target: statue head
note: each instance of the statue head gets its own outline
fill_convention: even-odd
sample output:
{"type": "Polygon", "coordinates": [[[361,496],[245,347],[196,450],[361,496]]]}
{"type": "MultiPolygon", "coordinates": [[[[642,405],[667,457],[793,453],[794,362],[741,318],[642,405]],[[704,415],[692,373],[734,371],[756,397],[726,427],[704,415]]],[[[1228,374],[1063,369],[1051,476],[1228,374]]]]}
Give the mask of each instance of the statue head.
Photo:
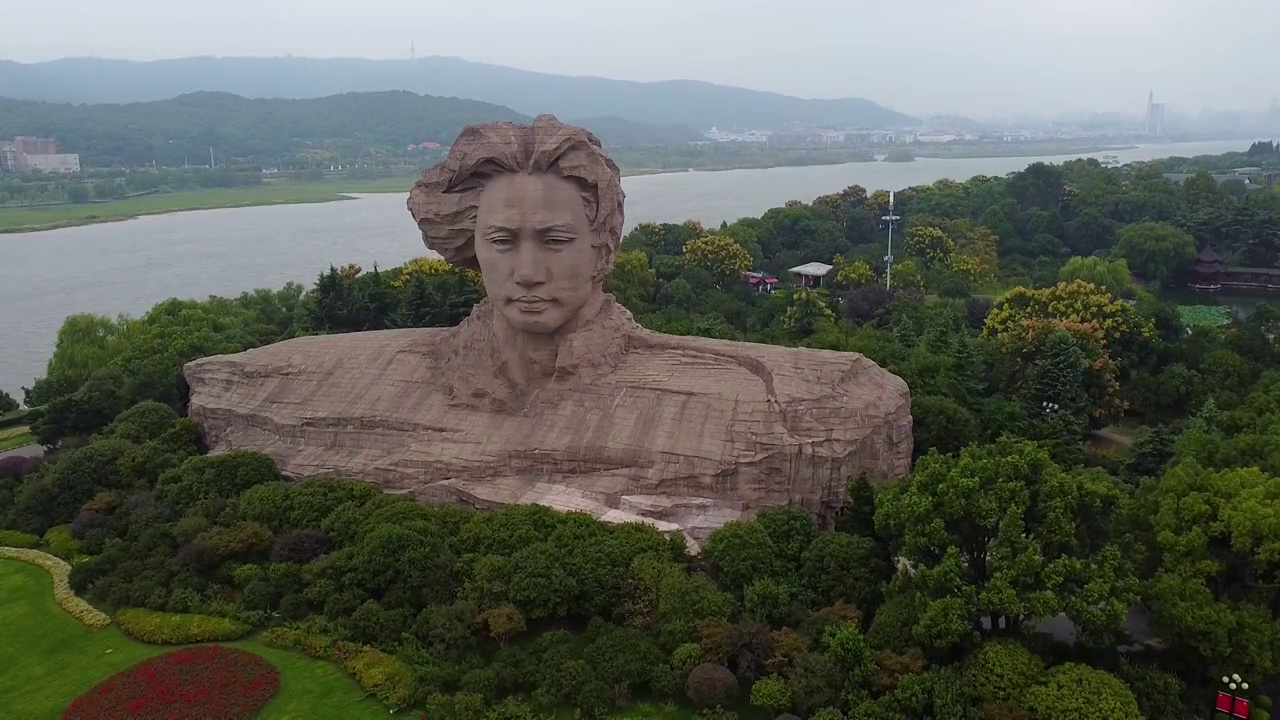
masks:
{"type": "Polygon", "coordinates": [[[408,207],[421,231],[426,246],[455,266],[480,270],[489,300],[510,326],[525,332],[553,333],[599,302],[621,239],[624,199],[618,166],[603,152],[599,140],[586,130],[561,123],[551,115],[541,115],[530,125],[501,122],[470,126],[463,130],[444,161],[426,170],[409,195],[408,207]]]}

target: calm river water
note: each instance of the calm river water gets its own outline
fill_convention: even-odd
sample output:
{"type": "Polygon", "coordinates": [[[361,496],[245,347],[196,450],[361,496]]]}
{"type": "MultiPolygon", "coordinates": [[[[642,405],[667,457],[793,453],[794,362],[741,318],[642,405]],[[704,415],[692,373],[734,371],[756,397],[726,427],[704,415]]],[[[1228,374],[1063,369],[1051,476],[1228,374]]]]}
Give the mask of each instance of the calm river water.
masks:
{"type": "MultiPolygon", "coordinates": [[[[331,263],[389,267],[426,252],[404,205],[404,196],[387,194],[334,203],[199,211],[141,218],[130,221],[0,237],[0,387],[21,400],[20,388],[42,374],[63,318],[73,313],[140,314],[163,299],[231,295],[258,287],[276,288],[291,280],[309,283],[331,263]]],[[[899,189],[944,178],[963,180],[976,175],[1004,175],[1039,160],[1060,162],[1080,155],[1040,158],[924,159],[909,163],[875,163],[653,175],[625,178],[628,226],[645,221],[678,222],[692,218],[711,224],[759,214],[792,199],[807,201],[855,183],[874,189],[899,189]]],[[[1144,146],[1114,153],[1124,162],[1179,155],[1215,154],[1247,148],[1245,140],[1144,146]]]]}

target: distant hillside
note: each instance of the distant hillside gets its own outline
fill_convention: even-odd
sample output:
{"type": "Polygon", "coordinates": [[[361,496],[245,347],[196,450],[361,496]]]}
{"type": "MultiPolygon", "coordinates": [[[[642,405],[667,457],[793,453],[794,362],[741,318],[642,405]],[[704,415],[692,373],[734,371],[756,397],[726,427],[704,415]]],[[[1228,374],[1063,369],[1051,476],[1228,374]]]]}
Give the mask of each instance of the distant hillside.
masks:
{"type": "MultiPolygon", "coordinates": [[[[532,118],[506,107],[472,100],[417,95],[409,92],[350,93],[315,99],[250,99],[222,92],[198,92],[156,102],[117,104],[71,105],[0,98],[0,137],[35,135],[55,137],[66,151],[80,153],[86,166],[137,166],[146,164],[179,165],[186,161],[205,163],[211,146],[219,158],[257,161],[266,164],[307,152],[325,152],[351,160],[376,148],[401,149],[409,143],[436,142],[448,145],[467,124],[497,120],[528,121],[532,118]]],[[[610,117],[583,122],[608,146],[631,147],[683,142],[701,137],[691,129],[647,126],[610,117]]]]}
{"type": "Polygon", "coordinates": [[[917,120],[864,99],[813,100],[688,80],[643,83],[600,78],[552,75],[443,57],[403,60],[199,57],[149,62],[80,58],[33,64],[0,62],[0,96],[53,102],[108,103],[154,101],[196,91],[222,91],[249,97],[303,98],[327,96],[346,92],[400,90],[447,97],[463,97],[503,105],[529,115],[550,112],[563,118],[610,117],[660,125],[683,125],[701,131],[714,126],[777,129],[791,123],[887,128],[917,125],[917,120]]]}

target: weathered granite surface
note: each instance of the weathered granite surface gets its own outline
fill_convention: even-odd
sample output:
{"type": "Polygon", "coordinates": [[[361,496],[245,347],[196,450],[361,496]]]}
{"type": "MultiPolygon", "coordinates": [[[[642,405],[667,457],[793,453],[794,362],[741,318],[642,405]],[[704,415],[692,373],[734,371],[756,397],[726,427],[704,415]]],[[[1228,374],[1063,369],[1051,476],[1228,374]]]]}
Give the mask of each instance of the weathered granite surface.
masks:
{"type": "Polygon", "coordinates": [[[531,127],[499,123],[466,129],[445,161],[425,173],[408,202],[428,246],[456,265],[481,269],[487,297],[459,327],[445,329],[407,329],[300,338],[237,354],[196,360],[184,369],[190,388],[189,410],[213,452],[247,448],[267,453],[290,476],[344,475],[428,502],[461,502],[484,508],[526,502],[585,512],[608,521],[645,521],[699,543],[720,525],[764,507],[795,503],[827,519],[842,505],[845,482],[863,470],[880,479],[908,473],[913,442],[907,384],[861,355],[658,334],[637,326],[629,312],[601,290],[621,237],[623,197],[617,169],[592,135],[543,115],[531,127]]]}
{"type": "Polygon", "coordinates": [[[304,476],[339,473],[429,502],[459,501],[481,507],[530,502],[623,522],[647,517],[666,529],[679,525],[695,542],[743,512],[774,505],[798,504],[817,514],[831,514],[842,505],[844,484],[863,469],[875,477],[894,477],[909,471],[912,441],[907,384],[861,355],[662,335],[632,325],[629,312],[610,300],[600,312],[626,328],[620,336],[588,328],[557,360],[562,369],[572,367],[604,340],[608,349],[572,378],[531,390],[515,388],[510,400],[483,393],[470,396],[468,375],[492,370],[492,355],[484,351],[493,309],[484,302],[462,326],[446,330],[411,329],[300,338],[237,354],[196,360],[185,369],[191,392],[190,414],[203,430],[212,452],[250,448],[271,455],[287,475],[304,476]]]}

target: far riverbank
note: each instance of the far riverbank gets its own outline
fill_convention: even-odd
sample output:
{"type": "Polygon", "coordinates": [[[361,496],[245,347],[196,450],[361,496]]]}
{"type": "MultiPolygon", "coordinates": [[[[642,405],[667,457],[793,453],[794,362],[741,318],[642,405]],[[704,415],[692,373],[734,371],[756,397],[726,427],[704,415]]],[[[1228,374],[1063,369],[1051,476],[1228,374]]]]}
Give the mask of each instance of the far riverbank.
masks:
{"type": "MultiPolygon", "coordinates": [[[[400,176],[364,180],[332,179],[317,181],[280,181],[235,188],[215,188],[154,194],[100,203],[0,208],[0,233],[25,233],[128,220],[141,217],[197,210],[226,209],[276,205],[322,203],[349,200],[356,194],[406,193],[416,180],[416,176],[400,176]]],[[[874,163],[876,158],[843,150],[766,153],[733,158],[727,162],[713,162],[703,158],[667,158],[663,167],[645,167],[638,165],[651,159],[624,151],[616,154],[624,177],[689,172],[704,172],[840,165],[863,162],[874,163]]],[[[1047,149],[1062,155],[1084,154],[1131,149],[1136,146],[1051,146],[1034,144],[1004,147],[972,146],[918,148],[912,152],[918,158],[1036,157],[1048,154],[1047,149]]]]}

